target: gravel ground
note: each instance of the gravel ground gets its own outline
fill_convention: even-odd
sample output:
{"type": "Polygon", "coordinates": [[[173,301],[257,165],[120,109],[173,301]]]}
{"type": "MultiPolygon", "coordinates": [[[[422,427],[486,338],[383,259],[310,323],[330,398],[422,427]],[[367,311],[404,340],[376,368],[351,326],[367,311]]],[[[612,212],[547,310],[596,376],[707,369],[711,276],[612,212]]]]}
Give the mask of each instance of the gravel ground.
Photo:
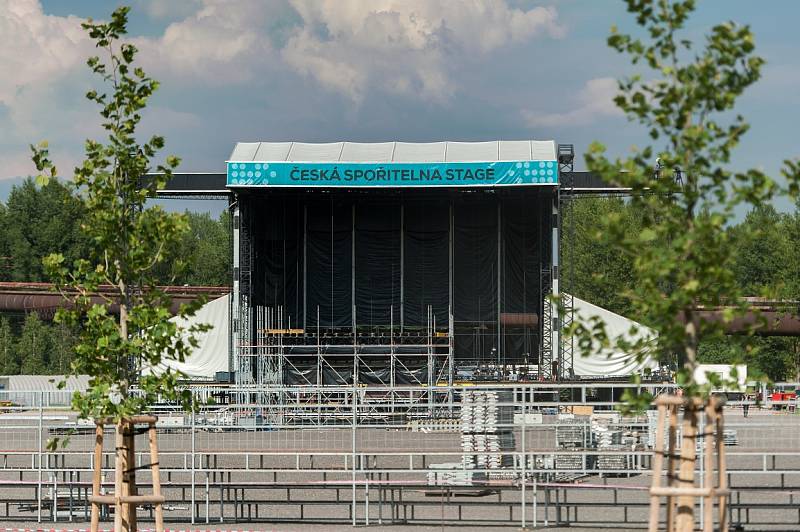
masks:
{"type": "MultiPolygon", "coordinates": [[[[231,433],[201,432],[195,438],[196,449],[218,452],[216,460],[201,464],[209,469],[234,469],[226,473],[196,473],[196,499],[203,502],[199,509],[202,523],[188,524],[188,507],[172,502],[173,509],[166,512],[169,529],[266,530],[352,530],[349,524],[311,522],[325,518],[347,520],[351,489],[346,485],[339,491],[340,502],[335,505],[336,489],[294,489],[291,498],[314,502],[306,507],[301,520],[297,506],[285,504],[285,489],[246,489],[244,500],[269,500],[275,503],[261,505],[261,522],[219,523],[219,482],[301,483],[305,481],[351,480],[345,455],[352,449],[352,433],[346,429],[231,433]],[[262,463],[254,452],[268,450],[277,453],[281,449],[302,449],[316,456],[267,456],[262,463]],[[209,486],[209,524],[205,523],[206,478],[209,486]],[[262,467],[283,470],[276,473],[258,470],[262,467]],[[289,518],[299,522],[281,523],[289,518]],[[234,470],[250,467],[249,471],[234,470]]],[[[751,519],[762,524],[746,526],[745,530],[799,530],[800,494],[800,417],[751,410],[750,418],[744,419],[739,411],[726,412],[726,426],[737,430],[740,445],[729,448],[728,470],[744,471],[730,475],[733,486],[746,489],[733,498],[749,505],[782,503],[791,508],[766,508],[751,510],[751,519]],[[764,467],[792,472],[784,475],[759,471],[764,467]]],[[[449,500],[409,490],[403,495],[406,502],[423,501],[429,505],[417,508],[415,518],[424,518],[426,524],[383,524],[382,530],[439,530],[481,531],[520,528],[519,490],[503,491],[501,504],[497,494],[475,497],[454,497],[449,500]],[[456,524],[459,502],[484,504],[463,509],[464,518],[510,520],[503,526],[456,524]]],[[[425,482],[426,471],[400,472],[411,464],[418,470],[431,463],[458,461],[459,435],[451,433],[424,433],[361,428],[357,436],[358,450],[395,454],[378,458],[370,467],[399,469],[390,478],[425,482]]],[[[614,487],[643,488],[651,484],[648,472],[627,478],[601,478],[594,476],[581,479],[583,485],[609,484],[605,489],[570,489],[567,500],[582,503],[609,503],[609,506],[581,507],[576,521],[605,523],[587,526],[547,527],[551,530],[589,531],[606,529],[641,530],[644,526],[621,523],[625,513],[623,502],[647,503],[647,491],[631,489],[619,491],[619,504],[613,507],[614,487]]],[[[10,450],[34,452],[38,446],[38,430],[15,428],[25,424],[35,427],[36,421],[0,416],[0,505],[0,515],[5,514],[4,502],[24,498],[34,500],[33,486],[21,484],[36,481],[37,471],[31,468],[30,454],[10,454],[10,450]],[[22,476],[15,468],[28,467],[22,476]]],[[[189,482],[190,475],[183,470],[192,437],[183,432],[158,436],[167,500],[180,500],[185,493],[178,484],[189,482]]],[[[75,436],[63,458],[49,457],[50,464],[65,473],[88,468],[92,437],[75,436]]],[[[34,528],[77,529],[87,527],[85,522],[64,523],[66,516],[39,524],[29,521],[36,514],[30,512],[5,520],[0,516],[0,525],[6,528],[34,528]]],[[[553,449],[554,435],[551,429],[531,428],[527,433],[527,448],[553,449]]],[[[642,523],[648,509],[634,506],[626,511],[629,519],[642,523]]],[[[370,516],[373,526],[377,519],[376,490],[372,490],[370,516]]],[[[359,518],[363,523],[364,488],[358,490],[359,518]]],[[[538,498],[538,518],[542,526],[544,498],[541,492],[538,498]]],[[[87,481],[91,478],[86,470],[72,479],[87,481]]],[[[532,503],[528,503],[528,520],[532,518],[532,503]]],[[[226,509],[226,521],[232,517],[231,507],[226,509]]],[[[383,517],[388,519],[388,506],[383,507],[383,517]]],[[[152,528],[151,523],[142,523],[142,528],[152,528]]]]}

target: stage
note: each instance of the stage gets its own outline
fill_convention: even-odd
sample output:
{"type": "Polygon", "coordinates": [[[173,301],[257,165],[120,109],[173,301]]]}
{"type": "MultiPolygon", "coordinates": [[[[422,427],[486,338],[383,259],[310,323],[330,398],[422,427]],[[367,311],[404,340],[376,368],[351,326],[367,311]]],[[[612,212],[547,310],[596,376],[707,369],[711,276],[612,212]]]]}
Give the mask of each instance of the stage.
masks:
{"type": "Polygon", "coordinates": [[[557,342],[547,296],[558,292],[558,165],[556,144],[549,140],[482,143],[364,144],[239,143],[228,161],[228,186],[234,193],[234,285],[232,305],[232,358],[237,384],[373,384],[377,385],[453,383],[455,365],[537,366],[549,375],[558,372],[558,360],[552,355],[557,342]]]}

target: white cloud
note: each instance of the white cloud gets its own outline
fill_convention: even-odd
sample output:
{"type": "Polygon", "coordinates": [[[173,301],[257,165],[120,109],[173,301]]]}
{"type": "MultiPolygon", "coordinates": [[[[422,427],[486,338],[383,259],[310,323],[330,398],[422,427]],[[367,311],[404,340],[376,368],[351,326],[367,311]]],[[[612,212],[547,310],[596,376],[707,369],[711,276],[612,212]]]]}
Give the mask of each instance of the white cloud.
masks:
{"type": "Polygon", "coordinates": [[[0,108],[0,144],[9,147],[7,153],[0,153],[0,166],[4,176],[28,175],[35,171],[27,145],[46,139],[50,140],[54,146],[53,154],[62,156],[59,165],[60,171],[68,174],[83,142],[73,142],[66,151],[60,140],[73,138],[77,132],[89,130],[97,121],[87,121],[86,111],[89,107],[82,94],[87,87],[82,81],[89,75],[84,61],[95,49],[80,26],[81,19],[73,16],[65,17],[45,15],[38,0],[0,0],[0,108]]]}
{"type": "Polygon", "coordinates": [[[457,88],[451,76],[455,64],[475,56],[484,56],[508,45],[522,43],[539,36],[560,37],[565,33],[553,7],[536,7],[526,10],[510,7],[505,0],[474,0],[456,4],[421,0],[289,0],[288,4],[253,0],[230,2],[203,0],[202,8],[184,19],[170,25],[159,39],[137,39],[145,61],[150,61],[164,75],[192,76],[210,84],[239,84],[251,82],[254,78],[292,70],[314,80],[324,87],[358,101],[370,89],[415,95],[429,99],[445,99],[457,88]],[[297,19],[283,26],[279,45],[269,29],[276,27],[276,18],[297,19]]]}
{"type": "MultiPolygon", "coordinates": [[[[414,95],[431,99],[444,99],[457,89],[452,73],[456,65],[477,56],[485,56],[507,45],[522,43],[539,36],[562,37],[564,32],[554,7],[513,8],[504,0],[474,0],[455,3],[424,0],[287,0],[268,2],[257,0],[194,0],[177,8],[163,1],[143,0],[138,4],[153,18],[182,18],[168,25],[162,36],[133,38],[142,53],[140,58],[147,70],[157,77],[187,85],[200,81],[212,85],[241,85],[289,69],[315,80],[324,87],[357,101],[370,89],[414,95]]],[[[77,17],[45,16],[38,0],[0,0],[0,71],[14,73],[0,78],[0,102],[11,107],[18,90],[39,83],[51,84],[76,68],[93,49],[77,17]]]]}
{"type": "Polygon", "coordinates": [[[373,86],[391,92],[417,94],[425,98],[443,99],[455,90],[450,74],[453,64],[474,55],[484,55],[509,44],[524,42],[538,35],[561,37],[564,30],[558,23],[555,9],[548,7],[536,7],[526,11],[509,7],[505,0],[464,2],[457,4],[424,0],[376,0],[366,3],[355,0],[291,0],[303,21],[302,26],[292,35],[282,53],[286,62],[299,72],[312,77],[324,86],[343,93],[358,102],[365,91],[373,86]]]}
{"type": "MultiPolygon", "coordinates": [[[[0,0],[0,73],[0,141],[4,149],[0,156],[1,178],[33,174],[35,169],[30,159],[29,144],[48,139],[52,147],[51,152],[62,176],[70,176],[72,169],[82,156],[84,139],[101,137],[100,119],[95,106],[84,98],[85,91],[98,84],[85,64],[86,58],[98,52],[81,26],[83,19],[73,16],[62,17],[45,14],[38,0],[0,0]]],[[[150,111],[158,114],[163,127],[186,130],[199,127],[199,121],[193,116],[161,108],[150,111]]]]}
{"type": "MultiPolygon", "coordinates": [[[[141,51],[139,59],[146,72],[175,90],[218,95],[228,99],[237,86],[264,102],[263,107],[304,106],[303,98],[332,102],[341,96],[360,104],[368,93],[387,99],[400,95],[410,100],[448,101],[463,88],[466,68],[489,61],[502,50],[540,38],[562,38],[564,31],[554,7],[515,8],[508,0],[466,0],[457,3],[422,0],[229,0],[189,0],[179,5],[158,0],[135,0],[135,6],[167,26],[161,35],[132,38],[141,51]]],[[[70,164],[80,158],[84,139],[101,134],[96,108],[82,97],[85,91],[100,84],[85,65],[86,58],[97,51],[81,26],[81,17],[46,15],[39,0],[0,0],[0,147],[0,160],[6,162],[0,177],[30,173],[34,169],[27,162],[27,145],[44,138],[72,155],[66,158],[70,164]]],[[[159,133],[173,135],[210,126],[187,103],[178,114],[158,94],[148,115],[156,115],[159,133]]],[[[61,162],[62,173],[70,168],[61,162]]]]}
{"type": "Polygon", "coordinates": [[[43,12],[38,0],[0,0],[0,73],[0,103],[12,108],[20,94],[27,88],[41,84],[50,85],[85,61],[92,47],[85,33],[80,26],[81,19],[74,17],[47,16],[43,12]]]}
{"type": "Polygon", "coordinates": [[[197,80],[216,85],[240,84],[249,81],[269,64],[273,52],[269,37],[263,29],[269,14],[269,4],[256,0],[238,0],[235,4],[205,0],[201,8],[184,19],[169,25],[160,38],[138,38],[134,41],[142,53],[142,61],[154,74],[187,81],[197,80]]]}
{"type": "Polygon", "coordinates": [[[558,113],[549,113],[538,110],[525,109],[523,113],[529,125],[548,127],[563,125],[575,126],[591,124],[600,118],[618,116],[622,116],[623,112],[617,107],[613,100],[618,92],[617,80],[609,77],[589,79],[574,99],[574,105],[571,110],[558,113]]]}

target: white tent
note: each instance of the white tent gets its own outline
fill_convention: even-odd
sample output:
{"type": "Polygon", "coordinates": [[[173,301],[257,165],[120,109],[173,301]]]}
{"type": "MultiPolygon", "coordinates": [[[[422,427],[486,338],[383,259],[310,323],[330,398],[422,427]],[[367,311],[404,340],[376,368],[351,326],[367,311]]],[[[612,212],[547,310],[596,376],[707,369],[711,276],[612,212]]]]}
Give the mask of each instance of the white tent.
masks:
{"type": "Polygon", "coordinates": [[[230,294],[204,304],[190,320],[182,320],[176,317],[170,319],[183,327],[188,327],[194,324],[207,324],[212,326],[208,331],[195,335],[199,345],[183,363],[175,361],[164,361],[161,367],[168,367],[182,372],[189,377],[199,379],[214,379],[216,372],[228,371],[229,329],[229,316],[230,294]]]}
{"type": "MultiPolygon", "coordinates": [[[[203,306],[190,321],[180,321],[181,326],[187,327],[194,323],[206,323],[213,327],[208,331],[197,335],[198,347],[183,363],[166,361],[162,365],[181,371],[189,377],[199,379],[213,379],[217,372],[228,371],[228,348],[230,295],[226,295],[203,306]]],[[[602,349],[598,348],[596,352],[585,358],[576,353],[573,363],[573,370],[576,376],[626,376],[642,372],[646,367],[655,371],[659,365],[651,356],[645,356],[643,361],[637,362],[634,354],[607,349],[602,349]]],[[[589,326],[593,317],[597,316],[604,322],[610,339],[622,337],[632,342],[639,338],[655,337],[654,331],[631,320],[578,298],[574,298],[575,320],[589,326]],[[639,329],[636,337],[630,335],[630,329],[634,324],[639,329]]]]}
{"type": "MultiPolygon", "coordinates": [[[[654,370],[658,369],[658,362],[645,352],[642,362],[637,362],[635,353],[626,353],[611,349],[603,349],[598,346],[593,353],[585,358],[576,353],[573,362],[573,371],[576,376],[626,376],[642,372],[647,368],[654,370]]],[[[577,298],[573,298],[574,320],[586,326],[591,328],[593,318],[598,317],[605,325],[607,334],[613,345],[615,339],[621,338],[632,343],[640,339],[655,338],[656,334],[653,330],[622,316],[577,298]],[[634,337],[630,333],[632,325],[638,329],[634,337]]]]}

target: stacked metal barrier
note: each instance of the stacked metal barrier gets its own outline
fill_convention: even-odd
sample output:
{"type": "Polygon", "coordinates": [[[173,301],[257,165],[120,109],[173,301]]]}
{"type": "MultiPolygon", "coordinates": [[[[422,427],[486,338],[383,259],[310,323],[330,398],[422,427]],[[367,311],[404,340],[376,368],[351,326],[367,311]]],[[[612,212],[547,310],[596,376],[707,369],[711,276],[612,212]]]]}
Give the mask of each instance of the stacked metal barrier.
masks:
{"type": "MultiPolygon", "coordinates": [[[[591,433],[584,421],[571,418],[560,419],[556,427],[556,444],[559,449],[574,451],[580,451],[591,447],[591,433]]],[[[580,454],[557,454],[554,458],[554,468],[557,470],[579,470],[584,469],[584,457],[580,454]]]]}
{"type": "Polygon", "coordinates": [[[600,471],[618,471],[633,470],[637,467],[631,451],[644,449],[640,443],[638,432],[633,432],[629,430],[621,430],[617,424],[620,420],[606,417],[593,417],[591,426],[598,451],[606,451],[602,453],[598,453],[596,467],[600,471]],[[612,454],[607,451],[618,451],[620,454],[612,454]]]}
{"type": "Polygon", "coordinates": [[[513,415],[512,394],[508,391],[477,390],[466,390],[462,393],[461,416],[461,442],[464,453],[464,468],[469,469],[499,469],[513,466],[513,454],[515,443],[512,425],[514,420],[513,415]]]}

